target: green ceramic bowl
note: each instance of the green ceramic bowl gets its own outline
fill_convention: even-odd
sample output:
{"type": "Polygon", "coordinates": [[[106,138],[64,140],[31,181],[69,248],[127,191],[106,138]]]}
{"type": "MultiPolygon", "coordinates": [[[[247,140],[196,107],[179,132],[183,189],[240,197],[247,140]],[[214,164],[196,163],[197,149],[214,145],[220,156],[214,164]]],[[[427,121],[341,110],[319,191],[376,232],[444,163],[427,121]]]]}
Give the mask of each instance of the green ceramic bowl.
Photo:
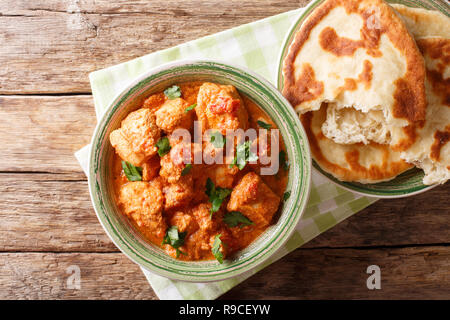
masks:
{"type": "Polygon", "coordinates": [[[143,267],[162,276],[179,280],[201,282],[221,280],[236,276],[256,267],[265,261],[285,243],[297,224],[303,212],[309,196],[311,173],[311,164],[308,140],[299,120],[287,101],[271,84],[253,72],[218,62],[194,60],[177,62],[165,65],[150,71],[125,88],[113,101],[98,124],[93,137],[89,163],[89,186],[91,198],[98,217],[105,230],[117,247],[133,261],[143,267]],[[153,93],[161,91],[173,84],[193,80],[208,81],[233,85],[241,92],[257,103],[276,123],[285,142],[290,161],[288,189],[291,193],[288,200],[284,202],[280,216],[276,224],[271,226],[247,248],[220,264],[216,261],[189,262],[177,260],[169,256],[160,248],[148,242],[129,222],[119,211],[113,200],[110,168],[114,151],[109,142],[109,133],[119,127],[122,119],[131,111],[139,107],[144,99],[153,93]]]}
{"type": "MultiPolygon", "coordinates": [[[[320,168],[317,162],[313,160],[313,167],[332,182],[350,191],[367,196],[383,198],[398,198],[410,196],[427,191],[436,186],[423,185],[422,181],[424,174],[422,170],[415,168],[407,171],[390,181],[372,184],[365,184],[340,181],[320,168]]],[[[279,90],[282,92],[283,88],[284,78],[282,72],[283,61],[288,53],[289,47],[293,40],[295,35],[300,28],[302,24],[313,10],[321,4],[325,0],[315,0],[310,2],[306,8],[294,22],[285,39],[280,54],[276,81],[279,90]]],[[[404,0],[388,1],[390,3],[397,3],[413,7],[417,7],[440,11],[445,15],[450,16],[450,6],[443,0],[404,0]]]]}

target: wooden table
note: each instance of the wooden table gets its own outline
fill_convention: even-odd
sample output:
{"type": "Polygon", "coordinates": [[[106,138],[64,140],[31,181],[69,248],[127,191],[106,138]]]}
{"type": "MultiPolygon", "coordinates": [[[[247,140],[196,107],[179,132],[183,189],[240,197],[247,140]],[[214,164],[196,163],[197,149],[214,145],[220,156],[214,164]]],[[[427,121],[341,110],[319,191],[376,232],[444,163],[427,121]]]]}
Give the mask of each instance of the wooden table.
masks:
{"type": "MultiPolygon", "coordinates": [[[[136,1],[82,0],[1,0],[0,8],[0,186],[0,299],[157,299],[140,270],[113,245],[98,222],[90,202],[86,178],[72,154],[89,142],[96,121],[88,77],[89,72],[109,66],[193,39],[303,6],[309,1],[263,0],[198,0],[136,1]],[[67,267],[78,265],[81,271],[81,290],[67,288],[67,267]]],[[[406,199],[380,201],[337,226],[259,273],[227,293],[222,298],[328,299],[345,298],[367,299],[418,298],[450,299],[450,183],[421,195],[406,199]],[[367,290],[367,267],[373,263],[381,268],[381,290],[367,290]]]]}

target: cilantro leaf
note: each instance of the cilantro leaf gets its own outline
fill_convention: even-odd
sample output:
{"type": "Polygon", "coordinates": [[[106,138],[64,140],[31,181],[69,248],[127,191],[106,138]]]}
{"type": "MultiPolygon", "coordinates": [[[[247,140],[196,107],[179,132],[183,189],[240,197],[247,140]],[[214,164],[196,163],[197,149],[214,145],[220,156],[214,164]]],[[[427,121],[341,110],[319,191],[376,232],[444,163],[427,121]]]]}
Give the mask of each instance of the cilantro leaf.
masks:
{"type": "Polygon", "coordinates": [[[287,171],[289,167],[289,162],[287,160],[287,155],[285,151],[283,150],[282,149],[279,153],[279,161],[280,165],[283,169],[287,171]]]}
{"type": "Polygon", "coordinates": [[[215,196],[215,186],[213,182],[210,178],[208,178],[206,184],[206,188],[205,192],[207,196],[211,198],[214,194],[215,196]]]}
{"type": "Polygon", "coordinates": [[[220,250],[220,247],[222,243],[221,239],[220,241],[221,234],[219,234],[215,236],[215,238],[214,242],[212,246],[212,250],[211,250],[214,256],[218,261],[221,265],[223,262],[223,254],[220,250]]]}
{"type": "Polygon", "coordinates": [[[210,178],[208,178],[206,184],[205,194],[209,197],[209,201],[210,203],[211,201],[212,205],[210,212],[211,216],[211,218],[213,213],[218,211],[220,208],[222,204],[224,199],[228,197],[231,194],[232,190],[226,188],[216,187],[213,182],[210,178]]]}
{"type": "Polygon", "coordinates": [[[271,129],[272,125],[259,120],[257,122],[258,126],[259,126],[264,129],[268,129],[267,130],[271,129]]]}
{"type": "Polygon", "coordinates": [[[283,195],[283,199],[284,201],[288,200],[291,194],[291,192],[289,191],[285,192],[283,195]]]}
{"type": "Polygon", "coordinates": [[[216,187],[216,194],[218,198],[224,199],[230,195],[232,191],[232,189],[222,188],[218,187],[217,189],[216,187]]]}
{"type": "Polygon", "coordinates": [[[158,153],[160,157],[164,156],[166,154],[170,151],[171,148],[169,140],[166,136],[161,138],[160,138],[156,144],[156,145],[158,148],[158,153]]]}
{"type": "Polygon", "coordinates": [[[186,108],[185,108],[184,112],[187,113],[192,110],[197,106],[197,103],[195,103],[190,106],[186,108]]]}
{"type": "Polygon", "coordinates": [[[121,164],[122,164],[122,168],[126,176],[129,181],[142,181],[142,169],[141,167],[137,167],[133,165],[127,161],[122,161],[121,164]]]}
{"type": "Polygon", "coordinates": [[[165,90],[164,91],[165,96],[171,100],[178,98],[181,96],[181,90],[179,86],[175,85],[172,85],[174,86],[168,88],[165,90]]]}
{"type": "Polygon", "coordinates": [[[231,164],[230,163],[230,167],[233,167],[235,165],[241,170],[245,167],[248,162],[254,162],[258,160],[258,156],[252,152],[250,151],[251,145],[251,141],[248,140],[243,143],[237,146],[236,151],[236,155],[231,164]]]}
{"type": "Polygon", "coordinates": [[[216,198],[213,198],[211,202],[212,202],[212,206],[211,208],[210,215],[212,215],[212,213],[217,212],[220,208],[223,201],[224,200],[218,197],[214,197],[216,198]]]}
{"type": "Polygon", "coordinates": [[[244,226],[248,226],[253,224],[253,222],[248,218],[238,211],[233,211],[231,212],[227,212],[224,216],[223,221],[230,227],[235,227],[239,225],[240,228],[243,228],[244,226]]]}
{"type": "Polygon", "coordinates": [[[216,131],[217,132],[212,133],[210,138],[210,142],[217,148],[222,148],[224,147],[226,143],[226,139],[225,138],[220,132],[216,131]]]}
{"type": "Polygon", "coordinates": [[[186,164],[185,168],[183,168],[183,170],[181,172],[181,176],[185,176],[186,175],[190,173],[188,172],[190,172],[192,168],[192,164],[186,164]]]}
{"type": "Polygon", "coordinates": [[[180,253],[185,254],[185,253],[178,249],[184,244],[184,242],[187,232],[184,232],[180,233],[177,226],[172,226],[168,229],[167,229],[166,233],[163,239],[162,245],[167,244],[171,245],[175,250],[176,248],[176,257],[178,258],[180,253]]]}

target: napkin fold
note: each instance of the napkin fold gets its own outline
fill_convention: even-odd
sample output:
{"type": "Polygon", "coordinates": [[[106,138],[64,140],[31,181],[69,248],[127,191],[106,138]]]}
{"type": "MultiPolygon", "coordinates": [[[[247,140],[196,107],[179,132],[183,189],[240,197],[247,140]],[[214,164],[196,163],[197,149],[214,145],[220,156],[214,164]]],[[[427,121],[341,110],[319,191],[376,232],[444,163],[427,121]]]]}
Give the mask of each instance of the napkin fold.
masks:
{"type": "MultiPolygon", "coordinates": [[[[117,93],[125,86],[133,80],[150,69],[162,64],[179,59],[207,59],[218,60],[244,66],[260,74],[276,85],[276,75],[278,64],[278,57],[285,37],[291,25],[304,9],[297,9],[189,42],[174,47],[149,54],[124,63],[94,72],[89,75],[97,118],[99,119],[117,93]]],[[[193,283],[171,280],[157,275],[141,267],[141,269],[155,292],[160,299],[215,299],[235,286],[267,266],[359,211],[376,201],[378,199],[361,196],[345,190],[332,183],[313,168],[310,198],[303,216],[289,240],[269,259],[261,265],[254,269],[234,278],[218,282],[208,283],[193,283]]],[[[74,154],[86,174],[87,172],[90,146],[86,146],[74,154]]]]}

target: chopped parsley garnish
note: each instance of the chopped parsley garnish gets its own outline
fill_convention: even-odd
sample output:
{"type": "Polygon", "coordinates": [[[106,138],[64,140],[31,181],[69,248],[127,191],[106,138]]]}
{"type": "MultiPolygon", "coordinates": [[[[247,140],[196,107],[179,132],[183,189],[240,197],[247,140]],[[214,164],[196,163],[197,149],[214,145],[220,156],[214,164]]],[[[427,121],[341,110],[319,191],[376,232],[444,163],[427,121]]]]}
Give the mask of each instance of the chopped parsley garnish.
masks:
{"type": "Polygon", "coordinates": [[[210,137],[210,141],[214,146],[216,148],[223,148],[225,145],[226,141],[225,137],[219,132],[217,131],[213,133],[212,133],[210,137]]]}
{"type": "Polygon", "coordinates": [[[289,167],[289,162],[287,160],[287,155],[285,151],[283,150],[282,149],[279,153],[279,161],[280,165],[283,169],[287,171],[289,167]]]}
{"type": "Polygon", "coordinates": [[[190,172],[192,168],[192,164],[186,164],[185,168],[183,168],[183,170],[181,172],[181,176],[185,176],[186,175],[190,173],[188,172],[190,172]]]}
{"type": "Polygon", "coordinates": [[[239,225],[240,228],[243,228],[244,226],[248,226],[253,224],[253,222],[248,218],[238,211],[233,211],[231,212],[227,212],[224,216],[223,221],[230,227],[235,227],[239,225]]]}
{"type": "Polygon", "coordinates": [[[264,129],[268,129],[267,130],[271,129],[272,125],[259,120],[257,122],[258,126],[259,126],[264,129]]]}
{"type": "Polygon", "coordinates": [[[123,170],[126,176],[129,181],[142,181],[142,169],[141,167],[137,167],[127,161],[123,161],[121,162],[123,170]]]}
{"type": "Polygon", "coordinates": [[[167,137],[163,137],[161,138],[160,138],[156,144],[156,145],[158,148],[158,153],[160,157],[164,156],[166,154],[170,151],[171,148],[169,140],[167,137]]]}
{"type": "Polygon", "coordinates": [[[283,199],[284,201],[288,200],[291,194],[291,192],[289,191],[285,192],[283,195],[283,199]]]}
{"type": "Polygon", "coordinates": [[[172,100],[180,97],[181,95],[181,90],[179,86],[175,85],[174,85],[171,87],[167,88],[164,92],[165,96],[169,99],[172,100]]]}
{"type": "Polygon", "coordinates": [[[209,197],[209,201],[210,203],[211,201],[212,205],[210,212],[212,218],[212,213],[217,212],[220,208],[224,199],[230,195],[232,191],[232,189],[223,188],[219,187],[216,187],[213,182],[210,178],[208,178],[206,184],[206,188],[205,192],[208,197],[209,197]]]}
{"type": "Polygon", "coordinates": [[[185,255],[179,248],[180,247],[184,244],[184,240],[187,234],[187,232],[182,232],[180,233],[177,226],[172,226],[168,229],[167,229],[166,233],[163,239],[162,245],[167,244],[171,245],[175,250],[176,248],[176,257],[178,258],[180,253],[181,253],[185,255]]]}
{"type": "Polygon", "coordinates": [[[187,113],[192,110],[197,106],[197,103],[195,103],[190,106],[186,108],[185,108],[184,112],[187,113]]]}
{"type": "Polygon", "coordinates": [[[230,167],[233,167],[235,165],[241,170],[245,167],[248,162],[253,162],[258,160],[258,156],[249,150],[251,146],[251,142],[252,141],[248,140],[243,143],[237,146],[236,151],[236,155],[231,164],[230,163],[230,167]]]}
{"type": "Polygon", "coordinates": [[[212,248],[212,252],[214,256],[221,265],[223,262],[223,254],[220,250],[220,247],[222,243],[221,239],[220,241],[221,234],[219,234],[215,236],[215,239],[212,248]]]}

